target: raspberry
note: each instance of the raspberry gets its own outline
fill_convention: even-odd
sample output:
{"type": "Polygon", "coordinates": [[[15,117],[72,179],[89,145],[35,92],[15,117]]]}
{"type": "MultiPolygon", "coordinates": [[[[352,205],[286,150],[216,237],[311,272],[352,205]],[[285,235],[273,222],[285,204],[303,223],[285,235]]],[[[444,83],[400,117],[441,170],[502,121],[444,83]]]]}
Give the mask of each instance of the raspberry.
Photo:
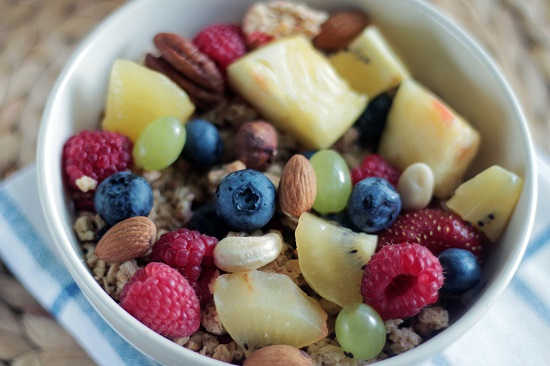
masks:
{"type": "Polygon", "coordinates": [[[426,246],[435,256],[444,250],[450,248],[456,248],[470,250],[477,258],[481,262],[484,250],[489,243],[488,239],[471,225],[462,219],[457,215],[443,210],[439,208],[427,208],[420,210],[411,212],[403,213],[386,229],[378,233],[380,246],[405,242],[412,242],[426,246]]]}
{"type": "Polygon", "coordinates": [[[269,43],[275,39],[275,37],[271,35],[257,31],[253,32],[245,35],[246,42],[249,49],[255,49],[260,47],[269,43]]]}
{"type": "Polygon", "coordinates": [[[193,289],[182,275],[164,263],[149,263],[143,268],[137,271],[131,279],[125,284],[121,293],[120,305],[129,313],[149,328],[162,335],[169,338],[177,338],[188,337],[198,330],[200,323],[200,308],[199,301],[193,289]]]}
{"type": "Polygon", "coordinates": [[[201,306],[206,305],[213,301],[213,295],[210,290],[210,285],[220,274],[219,269],[215,266],[213,262],[213,258],[205,257],[203,260],[201,274],[198,280],[193,283],[190,282],[194,289],[200,301],[201,306]]]}
{"type": "Polygon", "coordinates": [[[373,307],[384,320],[403,318],[415,315],[424,307],[437,301],[438,297],[438,290],[442,285],[444,280],[442,267],[438,259],[425,247],[419,244],[404,243],[385,246],[372,256],[366,267],[362,280],[361,292],[365,303],[373,307]]]}
{"type": "Polygon", "coordinates": [[[241,29],[238,25],[230,24],[220,24],[210,26],[202,30],[194,37],[193,42],[201,51],[212,59],[224,73],[227,67],[234,61],[242,56],[246,53],[246,46],[244,36],[241,29]]]}
{"type": "Polygon", "coordinates": [[[95,190],[98,184],[111,175],[118,172],[129,170],[133,162],[132,155],[132,141],[127,137],[118,133],[107,131],[84,131],[71,137],[65,142],[63,150],[63,164],[65,173],[68,179],[68,183],[71,188],[77,191],[86,192],[95,190]]]}
{"type": "Polygon", "coordinates": [[[365,157],[361,165],[352,169],[351,173],[353,185],[354,185],[363,179],[369,177],[377,177],[385,179],[394,187],[396,187],[400,174],[398,170],[390,164],[382,157],[376,154],[371,154],[365,157]]]}
{"type": "Polygon", "coordinates": [[[214,248],[218,241],[216,238],[205,235],[197,231],[186,228],[181,229],[163,234],[155,244],[154,244],[150,258],[150,262],[163,262],[176,269],[193,285],[198,281],[201,273],[201,265],[204,257],[212,257],[214,248]]]}

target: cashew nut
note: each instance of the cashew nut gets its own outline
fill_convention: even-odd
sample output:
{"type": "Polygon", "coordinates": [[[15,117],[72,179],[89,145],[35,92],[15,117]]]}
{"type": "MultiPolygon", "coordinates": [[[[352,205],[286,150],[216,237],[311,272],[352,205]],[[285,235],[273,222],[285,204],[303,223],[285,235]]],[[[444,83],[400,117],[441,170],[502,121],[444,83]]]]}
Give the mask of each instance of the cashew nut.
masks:
{"type": "Polygon", "coordinates": [[[227,237],[218,242],[213,253],[215,266],[227,272],[247,271],[257,269],[275,260],[282,250],[283,244],[280,235],[273,233],[269,233],[262,236],[236,237],[227,237]]]}

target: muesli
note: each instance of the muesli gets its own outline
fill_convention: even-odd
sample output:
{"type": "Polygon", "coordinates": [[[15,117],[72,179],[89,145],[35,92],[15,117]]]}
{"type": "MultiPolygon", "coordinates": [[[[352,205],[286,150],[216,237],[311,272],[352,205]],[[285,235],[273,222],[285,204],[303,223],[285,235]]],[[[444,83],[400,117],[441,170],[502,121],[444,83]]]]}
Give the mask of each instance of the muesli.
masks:
{"type": "Polygon", "coordinates": [[[484,260],[506,225],[521,191],[522,178],[501,167],[493,165],[465,182],[464,176],[482,141],[473,126],[412,76],[368,14],[349,8],[330,14],[303,4],[277,1],[254,3],[244,15],[241,24],[217,24],[206,27],[191,38],[164,32],[153,37],[157,52],[145,55],[143,62],[116,59],[112,67],[104,117],[97,131],[84,131],[71,137],[64,146],[63,161],[66,180],[78,213],[74,228],[94,278],[115,301],[146,326],[188,349],[228,363],[257,365],[272,357],[299,359],[306,365],[365,365],[408,351],[442,331],[453,321],[450,307],[479,286],[484,260]]]}

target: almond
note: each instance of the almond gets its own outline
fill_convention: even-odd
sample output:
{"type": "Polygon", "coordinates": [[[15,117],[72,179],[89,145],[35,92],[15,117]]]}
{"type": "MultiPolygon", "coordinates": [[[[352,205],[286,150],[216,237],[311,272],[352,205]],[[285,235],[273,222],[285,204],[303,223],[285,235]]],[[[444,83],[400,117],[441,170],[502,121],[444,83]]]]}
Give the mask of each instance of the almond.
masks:
{"type": "Polygon", "coordinates": [[[316,195],[316,177],[312,165],[306,157],[302,155],[296,154],[287,162],[283,170],[279,184],[278,189],[280,207],[283,212],[289,216],[298,217],[303,213],[309,211],[313,205],[316,195]]]}
{"type": "Polygon", "coordinates": [[[127,219],[118,223],[106,232],[97,245],[95,251],[96,256],[100,259],[110,263],[117,262],[122,262],[142,256],[150,250],[156,237],[156,227],[153,222],[146,217],[140,216],[135,216],[127,219]]]}
{"type": "Polygon", "coordinates": [[[312,366],[314,365],[313,361],[307,353],[295,347],[287,345],[271,345],[257,350],[250,354],[250,356],[245,361],[243,366],[312,366]]]}
{"type": "Polygon", "coordinates": [[[343,11],[333,14],[321,27],[321,32],[313,39],[313,43],[318,49],[326,51],[336,51],[346,47],[353,39],[359,35],[370,22],[370,20],[366,13],[359,11],[343,11]]]}

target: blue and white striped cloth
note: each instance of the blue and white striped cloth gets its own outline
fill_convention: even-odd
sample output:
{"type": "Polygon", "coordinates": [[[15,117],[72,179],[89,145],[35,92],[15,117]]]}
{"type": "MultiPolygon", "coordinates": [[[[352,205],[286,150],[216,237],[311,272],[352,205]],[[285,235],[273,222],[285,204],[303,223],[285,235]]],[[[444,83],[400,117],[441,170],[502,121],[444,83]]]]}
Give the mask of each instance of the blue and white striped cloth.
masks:
{"type": "MultiPolygon", "coordinates": [[[[62,326],[66,328],[99,365],[151,365],[155,364],[130,346],[114,332],[88,302],[54,251],[39,203],[35,168],[31,166],[17,173],[0,184],[0,257],[12,272],[45,309],[49,310],[62,326]]],[[[550,349],[548,342],[550,335],[550,222],[547,218],[550,211],[550,195],[540,195],[532,240],[517,273],[501,297],[479,322],[446,351],[436,356],[427,364],[432,366],[467,365],[501,366],[506,365],[550,365],[550,349]]],[[[550,188],[550,160],[539,157],[539,185],[541,193],[550,188]]]]}

